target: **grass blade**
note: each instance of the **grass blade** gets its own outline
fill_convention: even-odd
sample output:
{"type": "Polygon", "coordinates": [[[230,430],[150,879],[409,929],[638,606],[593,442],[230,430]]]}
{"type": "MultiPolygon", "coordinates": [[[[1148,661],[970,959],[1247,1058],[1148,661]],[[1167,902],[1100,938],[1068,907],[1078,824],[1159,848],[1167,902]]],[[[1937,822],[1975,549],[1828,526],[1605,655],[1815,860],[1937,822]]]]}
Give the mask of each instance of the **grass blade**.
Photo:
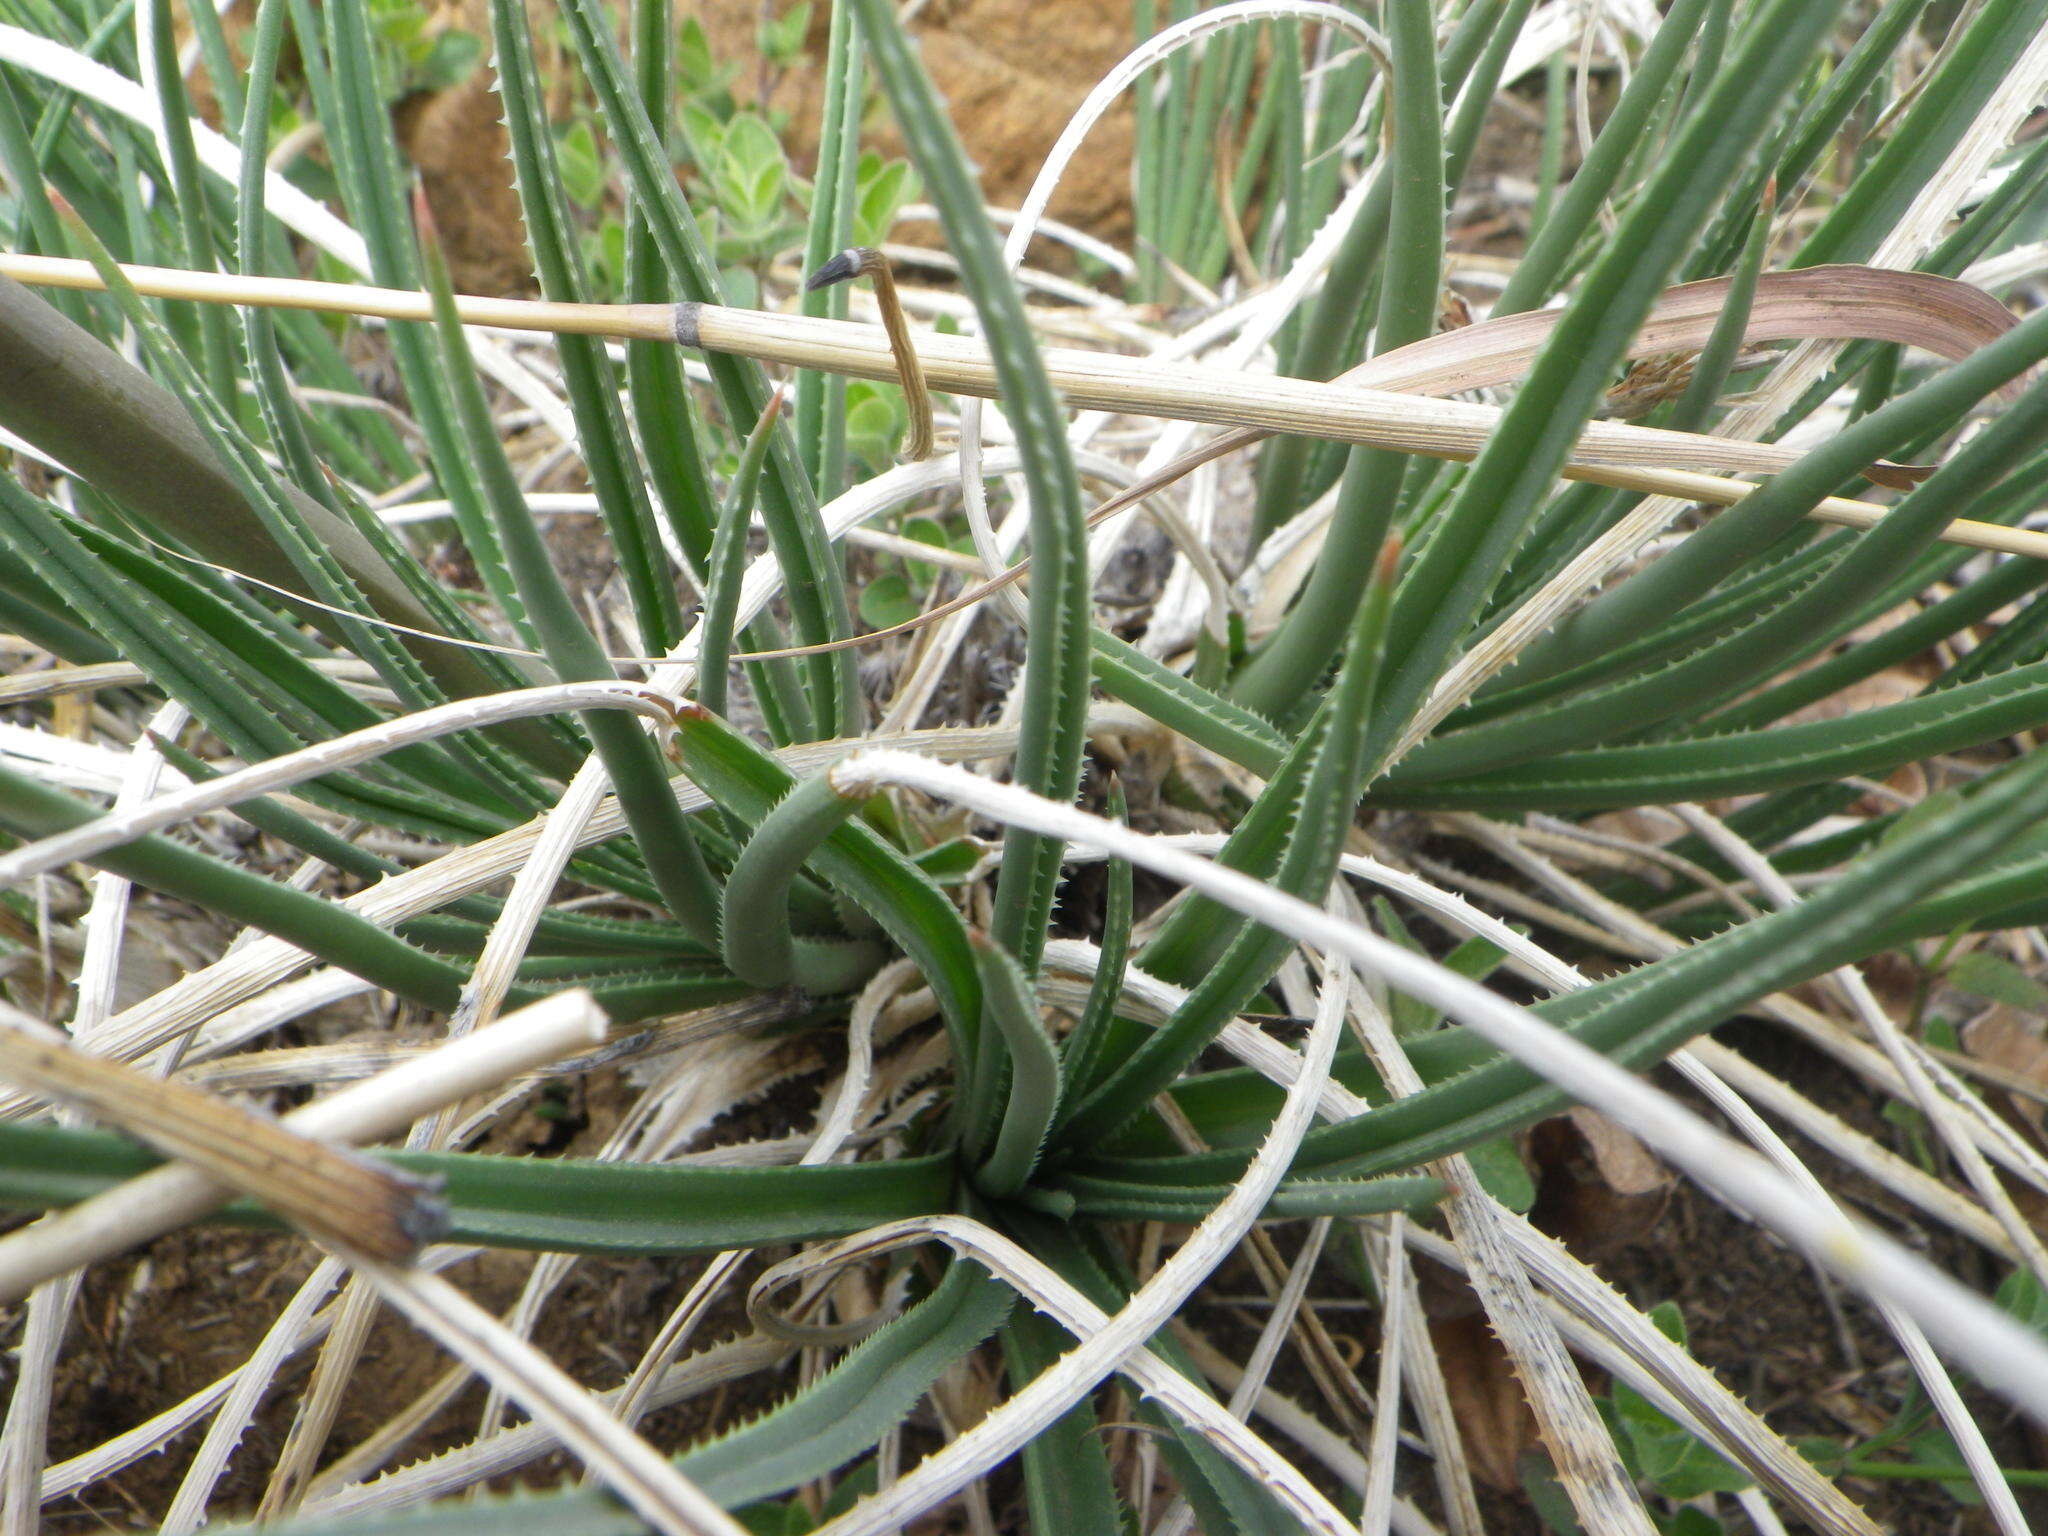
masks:
{"type": "MultiPolygon", "coordinates": [[[[436,331],[459,422],[511,576],[521,593],[523,606],[559,678],[584,681],[617,676],[612,664],[576,610],[535,527],[501,444],[470,360],[438,250],[430,245],[425,263],[440,318],[436,331]]],[[[685,931],[707,946],[716,942],[719,898],[689,821],[676,805],[658,747],[639,725],[610,713],[586,712],[582,723],[600,753],[663,900],[685,931]]]]}
{"type": "MultiPolygon", "coordinates": [[[[1020,453],[1029,497],[1033,571],[1017,779],[1051,799],[1070,801],[1078,791],[1088,686],[1091,614],[1083,508],[1064,421],[959,141],[888,0],[854,0],[867,47],[925,183],[938,206],[965,286],[977,306],[1020,453]]],[[[990,934],[1029,972],[1036,967],[1059,876],[1061,853],[1056,843],[1024,833],[1007,833],[990,934]]]]}
{"type": "MultiPolygon", "coordinates": [[[[668,271],[672,290],[691,303],[717,303],[723,299],[716,267],[681,191],[660,139],[640,101],[628,90],[607,14],[595,0],[567,0],[561,9],[574,47],[668,271]]],[[[824,538],[813,489],[785,434],[777,433],[763,478],[762,512],[781,566],[799,641],[807,645],[825,644],[852,634],[852,613],[840,564],[824,538]]],[[[863,713],[856,670],[850,657],[828,651],[805,660],[816,728],[823,737],[856,734],[863,713]]],[[[729,423],[755,423],[766,407],[768,389],[757,366],[716,354],[708,359],[729,423]]]]}

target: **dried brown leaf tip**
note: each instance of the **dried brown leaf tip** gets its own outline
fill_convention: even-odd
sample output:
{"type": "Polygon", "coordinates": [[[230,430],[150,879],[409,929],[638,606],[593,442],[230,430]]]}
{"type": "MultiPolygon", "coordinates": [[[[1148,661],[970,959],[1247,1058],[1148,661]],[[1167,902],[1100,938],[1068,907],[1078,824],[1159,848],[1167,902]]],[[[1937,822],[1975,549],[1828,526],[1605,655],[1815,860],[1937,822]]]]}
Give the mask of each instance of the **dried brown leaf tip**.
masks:
{"type": "Polygon", "coordinates": [[[1384,586],[1391,586],[1397,577],[1405,547],[1405,541],[1400,531],[1394,531],[1384,540],[1376,558],[1373,581],[1384,586]]]}
{"type": "MultiPolygon", "coordinates": [[[[2017,320],[1996,297],[1972,285],[1931,274],[1849,265],[1826,265],[1760,276],[1743,335],[1744,346],[1809,339],[1886,341],[1915,346],[1954,362],[2010,331],[2017,320]]],[[[1439,396],[1514,383],[1524,376],[1562,317],[1562,310],[1538,310],[1494,318],[1383,353],[1342,376],[1344,383],[1439,396]]],[[[1628,349],[1636,361],[1696,352],[1706,345],[1730,298],[1733,280],[1723,277],[1672,287],[1660,295],[1628,349]]],[[[2000,393],[2012,399],[2024,384],[2016,380],[2000,393]]]]}
{"type": "Polygon", "coordinates": [[[429,247],[438,253],[441,243],[439,227],[423,180],[415,179],[412,189],[412,213],[416,233],[423,246],[429,247]]]}
{"type": "Polygon", "coordinates": [[[863,276],[872,277],[880,316],[889,341],[905,398],[910,423],[903,456],[912,461],[927,459],[934,450],[931,402],[920,359],[901,304],[890,263],[881,251],[867,247],[852,247],[839,253],[810,274],[805,283],[807,293],[863,276]]]}

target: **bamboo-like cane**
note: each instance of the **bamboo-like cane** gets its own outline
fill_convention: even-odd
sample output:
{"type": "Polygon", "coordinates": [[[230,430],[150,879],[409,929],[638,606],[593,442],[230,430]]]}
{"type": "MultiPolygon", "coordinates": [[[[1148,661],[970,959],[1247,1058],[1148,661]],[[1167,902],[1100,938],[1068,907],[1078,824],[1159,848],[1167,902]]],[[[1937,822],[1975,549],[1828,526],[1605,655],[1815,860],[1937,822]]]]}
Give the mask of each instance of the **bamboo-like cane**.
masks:
{"type": "MultiPolygon", "coordinates": [[[[1054,385],[1073,406],[1312,436],[1455,460],[1471,458],[1483,446],[1501,414],[1496,407],[1365,388],[1063,348],[1046,348],[1043,355],[1054,385]]],[[[880,326],[702,304],[591,305],[458,296],[456,311],[465,324],[516,330],[672,341],[685,346],[868,379],[899,381],[904,374],[887,330],[880,326]]],[[[1755,488],[1733,475],[1775,473],[1798,459],[1795,449],[1595,420],[1586,426],[1564,477],[1717,505],[1733,505],[1755,488]]],[[[425,294],[365,286],[140,267],[123,268],[138,292],[151,297],[300,309],[402,321],[430,321],[432,305],[425,294]]],[[[919,360],[927,386],[951,393],[997,399],[999,390],[988,348],[976,339],[905,331],[903,339],[919,360]]],[[[2048,533],[1957,519],[1939,534],[1948,543],[2048,560],[2048,533]]],[[[90,263],[60,258],[0,254],[0,272],[25,284],[87,290],[104,287],[90,263]]],[[[1881,504],[1830,496],[1809,514],[1822,522],[1867,529],[1890,510],[1881,504]]]]}

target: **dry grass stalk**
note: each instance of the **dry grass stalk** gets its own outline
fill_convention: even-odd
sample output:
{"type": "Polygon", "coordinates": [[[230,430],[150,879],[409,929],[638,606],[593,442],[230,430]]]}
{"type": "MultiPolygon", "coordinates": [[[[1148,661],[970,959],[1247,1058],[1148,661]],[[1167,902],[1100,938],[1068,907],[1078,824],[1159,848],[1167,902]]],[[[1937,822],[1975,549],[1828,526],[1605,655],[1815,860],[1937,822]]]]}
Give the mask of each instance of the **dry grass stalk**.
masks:
{"type": "MultiPolygon", "coordinates": [[[[184,1163],[226,1189],[252,1196],[326,1245],[402,1264],[440,1231],[445,1216],[430,1190],[419,1181],[326,1144],[200,1089],[153,1078],[122,1064],[79,1051],[61,1036],[20,1014],[0,1021],[0,1076],[16,1087],[83,1112],[184,1163]]],[[[66,1261],[38,1275],[11,1273],[0,1279],[0,1297],[13,1298],[35,1283],[74,1266],[66,1261]]]]}
{"type": "Polygon", "coordinates": [[[231,1189],[259,1199],[322,1242],[346,1252],[408,1261],[439,1224],[437,1204],[418,1181],[312,1138],[375,1139],[403,1129],[425,1113],[604,1039],[604,1017],[587,993],[566,991],[507,1019],[489,1040],[459,1041],[297,1110],[280,1122],[239,1108],[229,1100],[184,1084],[160,1082],[121,1065],[47,1040],[41,1028],[11,1022],[0,1033],[0,1076],[84,1109],[182,1161],[148,1173],[0,1241],[0,1297],[15,1297],[34,1284],[170,1230],[224,1203],[231,1189]]]}
{"type": "MultiPolygon", "coordinates": [[[[1328,438],[1448,459],[1470,458],[1485,443],[1499,417],[1497,408],[1362,387],[1355,381],[1321,383],[1069,349],[1045,349],[1047,373],[1071,405],[1328,438]]],[[[660,340],[861,378],[895,381],[901,372],[886,329],[846,322],[703,305],[579,305],[464,296],[456,302],[465,323],[522,330],[660,340]]],[[[1728,474],[1776,472],[1798,456],[1786,448],[1603,422],[1589,424],[1566,476],[1723,506],[1752,489],[1728,474]]],[[[136,267],[124,270],[143,295],[413,320],[431,318],[426,295],[364,286],[136,267]]],[[[928,383],[951,393],[997,399],[995,369],[983,345],[972,339],[925,333],[915,341],[928,383]]],[[[97,290],[101,279],[88,263],[59,258],[3,256],[0,274],[47,286],[97,290]]],[[[2048,557],[2048,534],[1958,522],[1944,532],[1955,543],[2048,557]]],[[[1883,515],[1883,507],[1832,497],[1814,515],[1859,527],[1883,515]]],[[[1939,331],[1923,326],[1919,338],[1930,341],[1939,331]]],[[[1449,336],[1456,341],[1482,328],[1474,327],[1449,336]]],[[[1672,350],[1662,337],[1652,351],[1672,350]]]]}

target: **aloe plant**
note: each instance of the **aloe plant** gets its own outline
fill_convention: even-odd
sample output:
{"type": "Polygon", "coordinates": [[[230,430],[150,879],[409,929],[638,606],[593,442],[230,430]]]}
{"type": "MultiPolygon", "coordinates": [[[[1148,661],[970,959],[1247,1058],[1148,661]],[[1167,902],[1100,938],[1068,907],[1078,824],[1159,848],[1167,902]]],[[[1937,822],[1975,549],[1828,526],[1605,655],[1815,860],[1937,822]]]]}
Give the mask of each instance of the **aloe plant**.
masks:
{"type": "MultiPolygon", "coordinates": [[[[25,954],[45,913],[25,882],[94,874],[61,1037],[9,974],[0,1203],[53,1216],[0,1238],[0,1288],[30,1300],[0,1460],[5,1525],[208,1422],[165,1528],[252,1515],[289,1530],[894,1530],[961,1499],[1041,1532],[1479,1529],[1412,1289],[1409,1248],[1463,1266],[1532,1398],[1572,1518],[1603,1536],[1708,1491],[1845,1534],[1877,1523],[1684,1349],[1510,1209],[1514,1134],[1578,1101],[1875,1298],[1946,1433],[1937,1462],[2016,1533],[2020,1508],[1948,1371],[1963,1368],[2048,1423],[2048,1352],[2032,1329],[1842,1215],[1745,1093],[2039,1285],[2048,1256],[2000,1180],[2048,1191],[2048,1166],[1950,1068],[1956,958],[2029,998],[2024,931],[2048,917],[2048,635],[2041,508],[2048,152],[2020,134],[2048,79],[2048,0],[1984,0],[1944,39],[1924,0],[1689,0],[1580,33],[1582,5],[1389,0],[1366,16],[1308,0],[1136,7],[1134,255],[1055,224],[1063,257],[1029,243],[1061,165],[1116,92],[1092,94],[1006,239],[897,6],[831,6],[817,162],[802,176],[694,32],[651,3],[491,4],[488,27],[539,301],[463,294],[391,134],[393,42],[431,44],[364,0],[261,0],[240,39],[207,11],[192,46],[223,115],[211,126],[163,0],[0,0],[0,428],[0,630],[37,661],[3,684],[22,721],[0,744],[0,936],[25,954]],[[302,1231],[309,1198],[292,1157],[249,1159],[193,1105],[237,1088],[335,1088],[281,1121],[278,1144],[390,1203],[416,1253],[330,1251],[236,1378],[74,1462],[45,1466],[49,1396],[80,1269],[189,1220],[302,1231]],[[687,1259],[692,1283],[637,1365],[618,1381],[572,1382],[524,1339],[581,1256],[687,1259]],[[1917,1173],[1708,1038],[1743,1014],[1795,1028],[1931,1120],[1967,1189],[1917,1173]],[[1546,133],[1519,258],[1473,261],[1450,238],[1491,102],[1540,88],[1546,133]],[[460,1362],[388,1432],[322,1462],[371,1317],[389,1304],[460,1362]],[[562,1157],[478,1150],[546,1077],[627,1062],[642,1068],[621,1132],[562,1157]],[[244,935],[198,971],[134,1004],[113,1003],[135,885],[244,935]],[[871,269],[913,177],[934,203],[955,293],[900,273],[912,328],[804,275],[871,269]],[[228,1508],[219,1481],[286,1360],[319,1358],[258,1507],[228,1508]],[[1233,1363],[1175,1312],[1239,1252],[1274,1299],[1258,1348],[1233,1363]],[[773,1099],[783,1139],[700,1157],[690,1139],[796,1062],[827,1084],[814,1121],[773,1099]],[[401,999],[434,1034],[284,1046],[282,1025],[368,992],[401,999]],[[1120,610],[1092,590],[1144,501],[1170,532],[1171,571],[1120,610]],[[1381,1310],[1373,1411],[1314,1308],[1339,1283],[1381,1310]],[[480,1247],[532,1256],[520,1301],[493,1319],[437,1273],[480,1247]],[[564,580],[544,516],[594,512],[618,571],[615,597],[564,580]],[[670,1444],[642,1416],[740,1378],[762,1411],[670,1444]],[[418,1461],[407,1439],[478,1373],[493,1395],[471,1443],[418,1461]],[[592,1469],[590,1488],[472,1498],[558,1445],[592,1469]],[[1925,970],[1911,1018],[1894,1020],[1855,967],[1891,950],[1925,970]],[[1744,1153],[1653,1085],[1669,1060],[1769,1159],[1744,1153]],[[1439,1474],[1414,1505],[1394,1493],[1404,1396],[1439,1474]],[[1323,1400],[1295,1404],[1264,1385],[1292,1330],[1323,1400]],[[692,1347],[704,1316],[748,1267],[746,1333],[692,1347]],[[1587,67],[1629,66],[1600,130],[1577,143],[1587,67]],[[1015,636],[999,709],[967,715],[984,648],[1015,636]],[[411,525],[451,527],[477,578],[456,589],[411,525]],[[583,489],[537,489],[527,429],[557,444],[583,489]],[[866,475],[889,435],[901,376],[918,458],[866,475]],[[1567,1360],[1567,1343],[1614,1373],[1608,1421],[1567,1360]],[[899,129],[908,167],[862,153],[876,112],[899,129]],[[1884,673],[1913,693],[1859,708],[1853,690],[1884,673]],[[1189,890],[1160,911],[1138,867],[1189,890]],[[1274,1233],[1310,1232],[1291,1277],[1274,1233]],[[859,597],[886,559],[890,603],[859,597]],[[356,373],[388,359],[390,399],[356,373]]],[[[792,10],[769,39],[786,63],[805,26],[792,10]]]]}

